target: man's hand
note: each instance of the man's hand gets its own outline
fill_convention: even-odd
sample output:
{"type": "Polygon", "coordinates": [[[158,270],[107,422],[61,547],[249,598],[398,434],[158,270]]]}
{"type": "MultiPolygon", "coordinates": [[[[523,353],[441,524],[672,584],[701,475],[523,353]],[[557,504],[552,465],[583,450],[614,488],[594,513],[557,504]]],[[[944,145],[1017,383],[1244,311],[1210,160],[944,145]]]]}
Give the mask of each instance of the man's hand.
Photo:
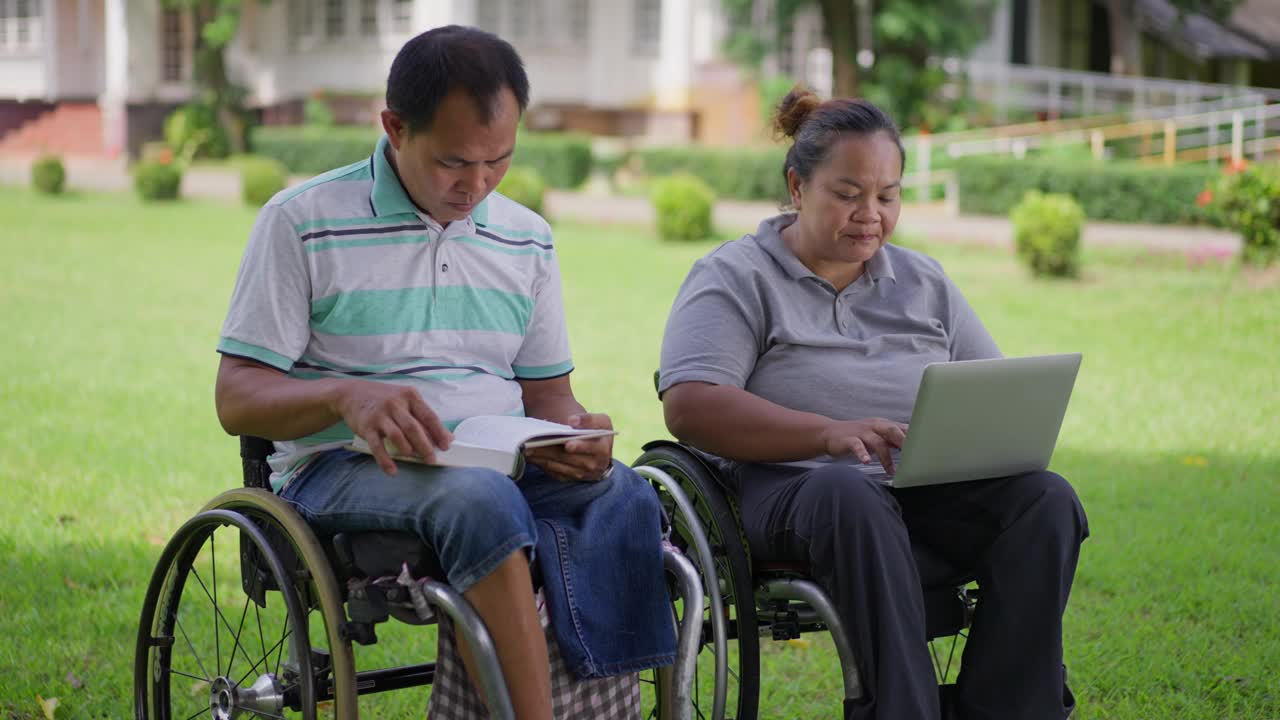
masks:
{"type": "Polygon", "coordinates": [[[827,454],[833,457],[854,455],[864,464],[872,462],[872,452],[878,458],[885,469],[891,475],[894,471],[894,465],[890,452],[892,448],[901,448],[905,440],[908,425],[880,418],[870,418],[853,421],[832,421],[823,431],[820,436],[827,454]]]}
{"type": "MultiPolygon", "coordinates": [[[[554,477],[567,481],[592,481],[602,479],[612,464],[613,435],[597,438],[572,440],[561,445],[532,448],[525,452],[527,462],[538,466],[554,477]]],[[[613,429],[609,415],[601,413],[584,413],[570,416],[567,423],[573,427],[581,429],[613,429]]]]}
{"type": "Polygon", "coordinates": [[[387,441],[394,445],[398,454],[415,455],[427,462],[432,462],[436,448],[448,449],[453,437],[417,391],[410,387],[354,379],[344,381],[335,392],[334,409],[343,419],[353,432],[367,442],[380,468],[389,475],[396,475],[396,465],[385,445],[387,441]]]}

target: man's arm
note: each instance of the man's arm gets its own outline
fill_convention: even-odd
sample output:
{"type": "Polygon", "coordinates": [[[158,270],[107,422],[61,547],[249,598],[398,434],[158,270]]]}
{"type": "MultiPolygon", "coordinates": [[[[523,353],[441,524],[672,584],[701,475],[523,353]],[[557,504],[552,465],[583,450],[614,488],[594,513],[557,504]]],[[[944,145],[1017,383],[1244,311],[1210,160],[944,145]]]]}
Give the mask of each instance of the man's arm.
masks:
{"type": "Polygon", "coordinates": [[[383,445],[388,440],[402,451],[409,451],[430,461],[436,447],[448,448],[452,436],[417,392],[409,387],[355,379],[302,380],[288,377],[275,369],[247,359],[223,355],[218,369],[215,393],[216,412],[224,430],[233,435],[254,435],[274,440],[291,440],[320,431],[344,420],[355,434],[366,440],[383,471],[394,476],[397,467],[383,445]]]}
{"type": "MultiPolygon", "coordinates": [[[[588,413],[574,396],[568,374],[543,380],[517,380],[522,389],[525,412],[528,416],[565,424],[577,428],[612,429],[612,422],[608,415],[601,413],[588,413]]],[[[528,461],[563,479],[577,481],[599,479],[611,467],[613,441],[611,436],[586,440],[573,440],[561,445],[531,449],[524,454],[528,461]]]]}

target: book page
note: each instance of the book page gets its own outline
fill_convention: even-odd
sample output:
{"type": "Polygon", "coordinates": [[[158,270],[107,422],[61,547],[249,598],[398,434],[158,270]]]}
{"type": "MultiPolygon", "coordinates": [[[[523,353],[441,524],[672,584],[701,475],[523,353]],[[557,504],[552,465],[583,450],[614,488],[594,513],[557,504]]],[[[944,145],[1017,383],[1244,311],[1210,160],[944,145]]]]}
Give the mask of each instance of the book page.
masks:
{"type": "Polygon", "coordinates": [[[454,440],[470,444],[512,451],[522,447],[537,447],[565,442],[575,437],[597,437],[616,434],[613,430],[587,429],[576,429],[566,425],[529,417],[503,416],[475,416],[460,423],[454,430],[454,440]]]}

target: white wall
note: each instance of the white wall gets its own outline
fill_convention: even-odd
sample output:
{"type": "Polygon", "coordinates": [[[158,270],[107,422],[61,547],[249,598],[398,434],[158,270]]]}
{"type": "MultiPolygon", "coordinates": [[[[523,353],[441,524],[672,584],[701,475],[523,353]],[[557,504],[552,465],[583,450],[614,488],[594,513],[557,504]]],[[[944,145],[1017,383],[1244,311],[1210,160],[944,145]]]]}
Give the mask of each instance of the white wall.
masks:
{"type": "Polygon", "coordinates": [[[997,5],[993,11],[985,39],[968,57],[973,60],[987,62],[1006,63],[1010,61],[1011,49],[1011,43],[1012,5],[1006,0],[997,5]]]}
{"type": "Polygon", "coordinates": [[[44,99],[46,94],[46,78],[45,59],[42,52],[34,55],[0,55],[0,98],[22,100],[44,99]]]}

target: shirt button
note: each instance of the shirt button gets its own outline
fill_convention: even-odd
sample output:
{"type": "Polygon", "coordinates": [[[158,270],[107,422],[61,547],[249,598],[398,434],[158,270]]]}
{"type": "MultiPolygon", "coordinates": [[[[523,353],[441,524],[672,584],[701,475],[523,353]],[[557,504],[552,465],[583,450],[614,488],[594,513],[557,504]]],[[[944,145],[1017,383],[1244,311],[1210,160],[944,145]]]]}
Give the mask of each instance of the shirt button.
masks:
{"type": "Polygon", "coordinates": [[[447,272],[449,268],[448,264],[444,263],[441,267],[441,272],[447,272]]]}

